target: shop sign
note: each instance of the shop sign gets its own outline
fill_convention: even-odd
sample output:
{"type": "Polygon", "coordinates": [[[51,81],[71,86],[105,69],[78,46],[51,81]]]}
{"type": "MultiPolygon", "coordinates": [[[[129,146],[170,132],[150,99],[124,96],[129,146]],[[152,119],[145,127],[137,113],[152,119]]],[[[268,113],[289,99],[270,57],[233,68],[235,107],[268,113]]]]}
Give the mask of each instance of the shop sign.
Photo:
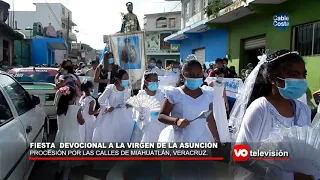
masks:
{"type": "Polygon", "coordinates": [[[273,27],[274,25],[277,29],[281,30],[284,30],[288,28],[290,24],[289,22],[290,18],[289,18],[288,14],[284,13],[280,13],[274,16],[273,17],[273,27]]]}
{"type": "Polygon", "coordinates": [[[219,14],[221,16],[230,12],[241,7],[242,5],[243,7],[243,1],[239,1],[235,3],[234,3],[227,7],[221,10],[219,14]]]}

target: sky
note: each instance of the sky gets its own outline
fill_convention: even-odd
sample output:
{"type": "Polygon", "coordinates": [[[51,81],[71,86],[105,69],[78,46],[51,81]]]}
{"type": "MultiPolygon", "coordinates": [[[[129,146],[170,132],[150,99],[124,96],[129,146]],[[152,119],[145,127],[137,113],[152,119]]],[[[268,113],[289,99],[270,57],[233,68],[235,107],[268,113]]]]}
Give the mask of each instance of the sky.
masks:
{"type": "MultiPolygon", "coordinates": [[[[126,2],[131,1],[133,4],[133,12],[137,15],[139,20],[140,26],[143,26],[144,22],[143,19],[145,14],[149,14],[166,12],[179,11],[181,10],[181,2],[179,5],[179,1],[174,1],[170,2],[163,0],[3,0],[11,5],[11,10],[14,8],[15,11],[35,11],[35,7],[32,3],[61,3],[65,6],[72,11],[72,19],[77,25],[74,29],[79,31],[79,33],[76,33],[78,38],[78,42],[80,41],[87,44],[96,49],[104,49],[103,35],[108,35],[120,31],[121,27],[121,12],[126,13],[126,2]]],[[[35,22],[37,21],[35,18],[35,22]]]]}

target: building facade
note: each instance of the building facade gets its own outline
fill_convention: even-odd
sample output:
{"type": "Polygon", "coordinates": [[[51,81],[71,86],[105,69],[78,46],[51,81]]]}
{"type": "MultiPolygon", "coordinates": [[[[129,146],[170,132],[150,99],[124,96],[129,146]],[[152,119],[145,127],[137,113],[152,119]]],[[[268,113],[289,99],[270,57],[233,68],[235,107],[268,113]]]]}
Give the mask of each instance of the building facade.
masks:
{"type": "Polygon", "coordinates": [[[169,65],[171,61],[180,61],[179,50],[179,45],[172,45],[165,41],[164,42],[164,38],[180,30],[181,26],[181,12],[180,11],[176,12],[171,12],[152,14],[146,14],[144,18],[145,42],[146,51],[148,59],[153,58],[157,60],[161,60],[164,66],[169,65]]]}
{"type": "Polygon", "coordinates": [[[221,16],[210,19],[208,22],[212,28],[221,27],[221,23],[225,23],[224,27],[228,30],[228,54],[230,59],[229,65],[235,66],[238,71],[246,67],[247,63],[258,64],[257,56],[266,50],[271,53],[277,50],[286,49],[297,51],[303,56],[306,62],[306,66],[308,73],[307,78],[310,91],[313,92],[320,88],[319,80],[320,78],[320,73],[317,68],[320,66],[320,16],[316,13],[309,12],[317,12],[320,4],[320,1],[278,0],[270,0],[266,1],[260,0],[247,0],[246,3],[235,2],[232,6],[221,11],[221,16]],[[288,16],[288,27],[280,28],[275,26],[275,22],[274,17],[288,16]]]}
{"type": "MultiPolygon", "coordinates": [[[[171,44],[180,44],[180,56],[183,61],[190,54],[195,54],[200,62],[208,65],[210,62],[214,62],[218,58],[222,58],[227,55],[227,51],[228,33],[226,29],[210,29],[207,23],[208,19],[206,14],[204,10],[210,2],[209,0],[181,0],[182,8],[181,17],[181,23],[182,29],[176,33],[172,34],[164,39],[171,44]]],[[[166,0],[169,1],[174,1],[172,0],[166,0]]]]}
{"type": "MultiPolygon", "coordinates": [[[[62,34],[62,36],[67,42],[69,48],[71,43],[77,41],[76,33],[73,28],[76,24],[72,21],[72,12],[60,3],[34,3],[35,7],[35,11],[19,11],[9,12],[8,24],[13,28],[20,31],[29,39],[34,37],[34,30],[33,26],[34,22],[40,22],[44,27],[49,26],[53,26],[58,34],[62,34]],[[69,25],[69,35],[67,38],[68,30],[68,23],[69,25]],[[69,18],[69,23],[67,22],[69,18]]],[[[55,50],[55,60],[58,64],[65,58],[67,57],[67,50],[55,50]]]]}
{"type": "Polygon", "coordinates": [[[21,40],[24,38],[23,35],[17,32],[7,24],[5,22],[7,21],[8,17],[8,11],[10,7],[10,5],[9,4],[5,2],[0,0],[0,63],[3,65],[10,66],[14,60],[14,41],[17,40],[21,40]]]}

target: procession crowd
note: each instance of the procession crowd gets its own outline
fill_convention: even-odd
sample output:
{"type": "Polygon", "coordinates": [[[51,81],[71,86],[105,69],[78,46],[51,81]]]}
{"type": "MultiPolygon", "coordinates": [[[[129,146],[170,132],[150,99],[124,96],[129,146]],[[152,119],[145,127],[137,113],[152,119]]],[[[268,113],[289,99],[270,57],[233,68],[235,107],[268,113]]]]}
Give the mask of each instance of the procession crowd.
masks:
{"type": "MultiPolygon", "coordinates": [[[[61,65],[61,69],[55,79],[57,90],[56,99],[58,127],[55,142],[179,142],[213,142],[226,143],[230,142],[245,143],[260,142],[268,138],[271,133],[278,129],[296,126],[311,126],[311,112],[309,107],[304,103],[298,100],[307,90],[305,62],[298,53],[285,50],[280,50],[272,54],[261,56],[259,64],[255,68],[250,70],[241,93],[231,111],[230,118],[226,115],[230,111],[222,78],[231,77],[238,77],[233,67],[227,68],[228,60],[225,58],[216,60],[214,65],[210,65],[208,69],[203,65],[199,63],[194,55],[190,55],[183,63],[172,63],[169,68],[163,69],[161,61],[157,61],[153,58],[148,61],[148,68],[142,78],[142,88],[135,97],[140,98],[144,101],[156,102],[162,106],[158,108],[149,107],[141,120],[141,111],[132,107],[128,107],[126,103],[133,95],[130,88],[128,71],[119,68],[114,60],[112,52],[105,52],[102,64],[97,61],[92,61],[92,67],[86,72],[86,76],[91,76],[93,80],[85,80],[81,82],[75,74],[71,61],[66,60],[61,65]],[[175,76],[177,81],[176,86],[159,88],[159,76],[175,76]],[[132,137],[137,131],[141,131],[140,137],[132,137]],[[229,130],[230,124],[234,128],[231,134],[229,130]],[[204,117],[200,115],[204,112],[208,114],[204,117]]],[[[161,166],[163,177],[174,177],[174,179],[214,179],[216,173],[208,166],[214,166],[214,162],[201,162],[191,163],[177,162],[174,168],[161,166]]],[[[235,179],[264,179],[271,170],[267,168],[259,171],[250,171],[253,162],[247,170],[237,165],[235,179]]],[[[304,175],[298,172],[277,172],[275,179],[286,179],[303,180],[314,179],[313,174],[304,175]]],[[[61,162],[62,168],[60,172],[62,179],[67,180],[71,167],[79,164],[67,162],[61,162]]]]}

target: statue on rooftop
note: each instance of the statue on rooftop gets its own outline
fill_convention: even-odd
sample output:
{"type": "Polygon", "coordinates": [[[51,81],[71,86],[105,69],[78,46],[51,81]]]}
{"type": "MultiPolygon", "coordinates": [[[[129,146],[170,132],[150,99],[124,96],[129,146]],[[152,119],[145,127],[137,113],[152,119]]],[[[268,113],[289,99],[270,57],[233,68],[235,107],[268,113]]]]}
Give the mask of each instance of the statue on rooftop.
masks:
{"type": "Polygon", "coordinates": [[[137,31],[141,31],[139,23],[137,16],[133,13],[133,3],[131,2],[127,2],[126,4],[128,12],[128,13],[123,15],[123,20],[121,29],[121,33],[127,33],[137,31]]]}

